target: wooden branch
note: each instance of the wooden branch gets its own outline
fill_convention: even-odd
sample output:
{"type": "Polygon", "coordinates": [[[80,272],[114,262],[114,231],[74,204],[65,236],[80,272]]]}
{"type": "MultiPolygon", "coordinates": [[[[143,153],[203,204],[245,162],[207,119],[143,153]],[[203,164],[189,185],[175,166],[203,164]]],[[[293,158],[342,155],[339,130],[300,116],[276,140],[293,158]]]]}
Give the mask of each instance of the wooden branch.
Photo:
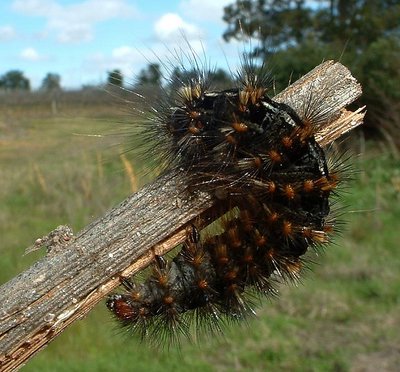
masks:
{"type": "MultiPolygon", "coordinates": [[[[122,278],[128,277],[148,265],[153,259],[155,254],[162,255],[184,240],[188,223],[207,211],[212,205],[213,201],[209,195],[202,193],[188,195],[185,191],[184,175],[177,173],[170,173],[161,177],[124,201],[118,206],[85,228],[67,244],[60,245],[27,270],[0,287],[0,371],[15,370],[76,320],[84,316],[108,293],[120,284],[122,278]]],[[[361,123],[364,114],[360,112],[352,113],[343,109],[361,95],[361,87],[346,68],[339,63],[328,61],[317,67],[304,77],[280,94],[274,99],[287,103],[295,108],[308,97],[311,89],[315,95],[323,95],[327,98],[325,103],[337,119],[326,124],[319,134],[318,141],[324,145],[361,123]]]]}

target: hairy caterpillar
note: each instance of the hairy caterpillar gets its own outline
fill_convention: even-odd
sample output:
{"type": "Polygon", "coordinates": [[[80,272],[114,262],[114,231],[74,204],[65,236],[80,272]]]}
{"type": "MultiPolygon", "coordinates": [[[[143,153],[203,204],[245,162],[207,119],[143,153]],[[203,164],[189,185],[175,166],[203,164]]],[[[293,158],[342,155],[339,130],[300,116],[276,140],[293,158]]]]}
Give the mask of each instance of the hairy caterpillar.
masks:
{"type": "Polygon", "coordinates": [[[238,321],[254,313],[254,302],[260,297],[276,294],[275,283],[279,281],[298,281],[304,265],[304,255],[310,247],[318,247],[328,243],[336,225],[335,217],[331,214],[332,198],[347,176],[341,159],[331,162],[314,137],[323,122],[331,121],[329,112],[317,110],[325,97],[310,95],[310,99],[296,111],[286,105],[274,101],[268,96],[269,80],[265,66],[257,66],[251,58],[245,58],[233,88],[219,91],[213,90],[205,72],[199,68],[196,75],[178,81],[180,87],[175,96],[161,101],[146,135],[159,140],[154,147],[171,167],[180,168],[186,175],[188,192],[203,191],[211,193],[215,199],[211,221],[218,221],[220,232],[199,232],[195,226],[188,229],[187,238],[178,254],[170,261],[157,256],[150,276],[141,283],[125,281],[123,293],[111,295],[107,301],[107,306],[121,323],[131,329],[143,339],[161,340],[168,338],[175,341],[180,333],[188,337],[190,325],[194,322],[198,329],[219,330],[223,321],[238,321]]]}

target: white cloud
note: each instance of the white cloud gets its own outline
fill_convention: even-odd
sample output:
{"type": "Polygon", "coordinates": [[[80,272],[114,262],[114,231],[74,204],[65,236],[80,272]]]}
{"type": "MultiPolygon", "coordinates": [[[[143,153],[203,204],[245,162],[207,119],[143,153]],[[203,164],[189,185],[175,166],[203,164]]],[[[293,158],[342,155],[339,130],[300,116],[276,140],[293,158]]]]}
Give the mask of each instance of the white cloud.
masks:
{"type": "Polygon", "coordinates": [[[46,14],[52,13],[57,10],[60,6],[56,2],[52,0],[14,0],[12,4],[12,9],[28,14],[38,16],[42,16],[46,14]]]}
{"type": "Polygon", "coordinates": [[[39,16],[47,19],[47,27],[50,31],[55,32],[58,40],[65,43],[88,41],[93,39],[94,27],[97,23],[119,17],[131,17],[136,15],[137,13],[134,7],[126,2],[128,0],[85,0],[77,3],[66,5],[62,5],[58,2],[54,0],[14,0],[12,5],[14,10],[29,16],[39,16]]]}
{"type": "Polygon", "coordinates": [[[117,68],[121,69],[124,75],[129,78],[132,78],[135,73],[136,75],[140,68],[147,63],[147,57],[136,48],[129,46],[120,46],[112,50],[111,55],[107,58],[106,62],[109,66],[105,66],[108,71],[113,68],[117,68]]]}
{"type": "Polygon", "coordinates": [[[166,13],[157,20],[154,26],[154,30],[158,39],[164,42],[174,42],[182,38],[182,35],[189,40],[194,38],[199,40],[201,33],[198,27],[193,24],[188,23],[183,20],[178,14],[174,13],[166,13]]]}
{"type": "Polygon", "coordinates": [[[110,54],[98,53],[92,55],[86,58],[83,64],[84,71],[89,74],[104,74],[104,72],[114,69],[120,69],[125,77],[129,80],[147,63],[147,58],[138,50],[130,46],[121,46],[112,50],[110,54]]]}
{"type": "Polygon", "coordinates": [[[27,61],[31,61],[33,62],[38,61],[43,59],[43,57],[39,55],[39,54],[34,48],[30,47],[23,49],[20,54],[20,57],[25,60],[27,61]]]}
{"type": "Polygon", "coordinates": [[[232,4],[233,0],[182,0],[179,6],[185,16],[191,19],[198,21],[208,21],[222,23],[223,9],[226,5],[232,4]]]}
{"type": "Polygon", "coordinates": [[[16,33],[15,29],[11,26],[7,25],[0,27],[0,41],[8,41],[13,39],[16,37],[16,33]]]}
{"type": "Polygon", "coordinates": [[[136,49],[129,46],[121,46],[112,50],[112,57],[116,59],[117,60],[123,61],[128,60],[135,60],[141,54],[136,49]]]}
{"type": "Polygon", "coordinates": [[[55,24],[50,24],[50,27],[54,28],[59,30],[58,37],[57,37],[60,42],[64,43],[83,42],[87,42],[93,40],[93,33],[92,26],[88,24],[84,24],[78,23],[66,25],[59,23],[55,24]]]}

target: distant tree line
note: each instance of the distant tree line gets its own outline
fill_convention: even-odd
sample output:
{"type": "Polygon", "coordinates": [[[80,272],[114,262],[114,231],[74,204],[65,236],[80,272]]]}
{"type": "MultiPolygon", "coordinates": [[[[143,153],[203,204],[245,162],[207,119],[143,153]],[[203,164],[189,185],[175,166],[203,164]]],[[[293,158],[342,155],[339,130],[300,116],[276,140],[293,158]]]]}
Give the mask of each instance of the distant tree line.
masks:
{"type": "Polygon", "coordinates": [[[156,63],[150,63],[147,67],[143,68],[137,76],[134,86],[137,88],[144,86],[158,88],[162,87],[164,92],[174,93],[183,85],[187,84],[192,81],[197,81],[200,79],[206,79],[214,89],[224,88],[230,85],[233,79],[226,71],[221,68],[204,71],[207,76],[199,76],[199,71],[194,65],[187,68],[183,66],[175,67],[169,75],[163,75],[160,64],[156,63]]]}
{"type": "MultiPolygon", "coordinates": [[[[23,72],[19,70],[11,70],[0,76],[0,90],[11,91],[30,91],[31,87],[30,80],[26,77],[25,77],[23,72]]],[[[41,85],[40,90],[52,92],[61,90],[61,75],[54,73],[48,73],[43,80],[41,85]]]]}
{"type": "Polygon", "coordinates": [[[108,71],[107,75],[107,84],[117,87],[122,87],[123,85],[123,75],[120,69],[115,69],[111,71],[108,71]]]}
{"type": "Polygon", "coordinates": [[[45,77],[42,82],[42,84],[40,89],[45,91],[52,92],[56,92],[61,90],[61,77],[59,74],[53,73],[48,73],[45,77]]]}
{"type": "Polygon", "coordinates": [[[0,89],[7,90],[30,90],[30,83],[29,79],[25,77],[22,71],[16,70],[11,70],[6,73],[0,77],[0,89]]]}

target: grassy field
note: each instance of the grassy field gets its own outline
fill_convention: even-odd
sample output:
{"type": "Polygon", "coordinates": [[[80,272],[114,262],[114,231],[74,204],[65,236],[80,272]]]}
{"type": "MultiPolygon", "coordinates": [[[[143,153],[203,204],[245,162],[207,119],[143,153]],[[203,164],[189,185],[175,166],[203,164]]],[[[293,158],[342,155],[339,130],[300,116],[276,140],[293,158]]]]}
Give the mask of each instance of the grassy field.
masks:
{"type": "MultiPolygon", "coordinates": [[[[266,301],[258,312],[258,319],[250,319],[247,326],[235,326],[228,329],[224,338],[201,338],[197,344],[184,344],[180,350],[155,351],[124,335],[116,328],[104,305],[100,305],[83,320],[75,324],[26,365],[22,371],[118,371],[122,370],[149,371],[223,371],[240,370],[263,371],[396,371],[400,363],[400,252],[398,248],[400,219],[400,162],[384,151],[378,151],[369,143],[365,152],[354,159],[355,166],[361,170],[341,202],[349,207],[345,218],[348,222],[342,235],[319,257],[312,257],[318,262],[306,276],[302,285],[282,287],[279,300],[266,301]]],[[[77,231],[128,195],[142,181],[129,171],[129,163],[139,175],[138,165],[119,158],[117,146],[112,146],[112,140],[76,134],[97,134],[107,132],[121,119],[108,116],[92,119],[90,113],[52,117],[13,115],[0,112],[0,282],[4,283],[43,255],[42,251],[23,256],[25,248],[60,224],[67,224],[77,231]]]]}

